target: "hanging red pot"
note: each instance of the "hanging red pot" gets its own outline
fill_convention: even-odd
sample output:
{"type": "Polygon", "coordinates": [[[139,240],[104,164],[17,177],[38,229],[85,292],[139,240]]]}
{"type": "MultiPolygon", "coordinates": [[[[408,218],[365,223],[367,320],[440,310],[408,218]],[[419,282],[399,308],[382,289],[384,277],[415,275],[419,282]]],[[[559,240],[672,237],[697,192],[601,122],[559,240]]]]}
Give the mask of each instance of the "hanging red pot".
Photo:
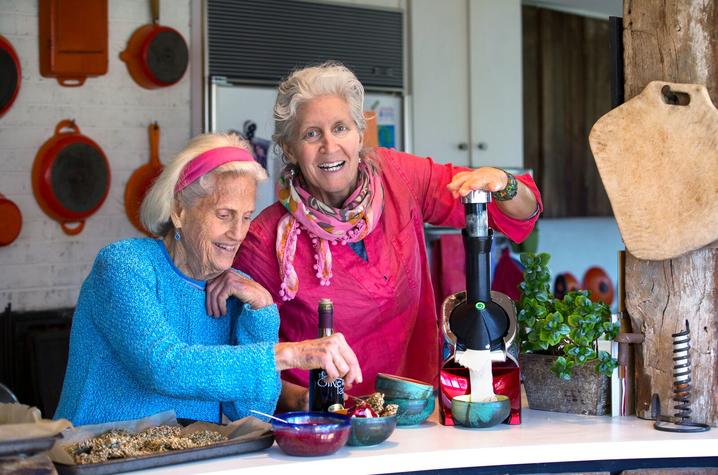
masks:
{"type": "Polygon", "coordinates": [[[100,147],[91,139],[81,134],[78,126],[72,120],[63,120],[57,124],[54,136],[47,140],[38,151],[33,165],[32,176],[33,191],[40,206],[47,215],[59,222],[64,232],[69,235],[79,234],[84,227],[85,220],[99,209],[108,194],[111,178],[108,160],[100,147]]]}
{"type": "Polygon", "coordinates": [[[150,142],[150,161],[134,171],[128,181],[125,190],[125,206],[128,218],[135,228],[148,235],[152,235],[144,227],[140,220],[140,207],[149,189],[164,168],[159,159],[159,150],[160,128],[156,121],[148,127],[150,142]]]}
{"type": "Polygon", "coordinates": [[[18,236],[22,227],[22,216],[18,207],[14,202],[4,197],[4,195],[0,194],[0,222],[3,226],[0,226],[0,246],[5,246],[11,244],[18,236]]]}
{"type": "Polygon", "coordinates": [[[189,58],[188,47],[182,35],[173,28],[159,25],[159,0],[150,0],[153,23],[141,27],[134,31],[128,42],[126,49],[120,55],[121,60],[126,63],[129,72],[134,81],[144,88],[151,89],[170,86],[180,81],[187,69],[189,58]]]}
{"type": "Polygon", "coordinates": [[[6,113],[16,99],[20,88],[21,80],[21,68],[19,59],[14,49],[7,39],[0,35],[0,117],[6,113]]]}

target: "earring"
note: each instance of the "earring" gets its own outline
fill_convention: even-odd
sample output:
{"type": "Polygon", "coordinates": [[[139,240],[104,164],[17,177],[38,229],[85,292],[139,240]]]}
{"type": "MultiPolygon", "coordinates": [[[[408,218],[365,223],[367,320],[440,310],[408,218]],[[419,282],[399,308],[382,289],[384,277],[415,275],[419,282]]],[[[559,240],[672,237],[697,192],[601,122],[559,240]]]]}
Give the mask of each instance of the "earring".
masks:
{"type": "Polygon", "coordinates": [[[359,157],[358,162],[360,165],[362,162],[362,161],[361,157],[359,157]]]}
{"type": "Polygon", "coordinates": [[[181,239],[181,235],[180,234],[179,229],[176,229],[175,231],[174,238],[177,242],[178,241],[181,239]]]}

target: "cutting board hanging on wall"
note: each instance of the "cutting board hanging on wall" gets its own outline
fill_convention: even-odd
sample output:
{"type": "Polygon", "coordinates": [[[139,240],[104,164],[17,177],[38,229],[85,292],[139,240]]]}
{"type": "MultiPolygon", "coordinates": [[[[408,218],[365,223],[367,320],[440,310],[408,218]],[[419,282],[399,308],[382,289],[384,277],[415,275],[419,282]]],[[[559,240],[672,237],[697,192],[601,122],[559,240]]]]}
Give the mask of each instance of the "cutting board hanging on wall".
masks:
{"type": "Polygon", "coordinates": [[[107,0],[38,0],[40,74],[45,77],[55,77],[61,85],[71,87],[81,86],[87,77],[104,75],[108,68],[108,9],[107,0]]]}
{"type": "Polygon", "coordinates": [[[647,260],[661,260],[670,259],[704,246],[718,239],[718,111],[713,105],[705,86],[693,84],[681,84],[655,81],[648,84],[640,94],[600,118],[592,128],[589,138],[590,145],[626,248],[637,258],[647,260]]]}

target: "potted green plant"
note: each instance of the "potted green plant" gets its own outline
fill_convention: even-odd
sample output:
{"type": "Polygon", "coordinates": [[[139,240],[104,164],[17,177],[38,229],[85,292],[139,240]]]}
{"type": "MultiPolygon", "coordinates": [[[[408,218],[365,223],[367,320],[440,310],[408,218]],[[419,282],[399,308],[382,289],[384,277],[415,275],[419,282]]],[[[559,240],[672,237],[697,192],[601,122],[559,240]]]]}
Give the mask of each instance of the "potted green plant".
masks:
{"type": "Polygon", "coordinates": [[[519,285],[522,293],[518,306],[518,316],[521,363],[529,406],[533,408],[602,415],[607,412],[610,388],[610,377],[618,363],[608,352],[598,350],[598,339],[614,340],[620,324],[611,322],[610,310],[606,304],[592,301],[587,290],[570,291],[558,300],[550,291],[549,253],[523,253],[520,258],[525,268],[523,282],[519,285]]]}

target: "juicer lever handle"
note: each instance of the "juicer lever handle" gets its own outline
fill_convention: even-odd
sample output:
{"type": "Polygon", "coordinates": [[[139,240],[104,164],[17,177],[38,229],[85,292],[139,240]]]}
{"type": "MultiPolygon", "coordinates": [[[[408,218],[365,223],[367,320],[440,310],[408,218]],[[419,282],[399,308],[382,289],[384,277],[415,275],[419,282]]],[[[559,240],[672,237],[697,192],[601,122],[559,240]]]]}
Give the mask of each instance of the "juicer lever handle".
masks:
{"type": "Polygon", "coordinates": [[[467,196],[462,197],[462,203],[467,204],[483,203],[487,203],[491,202],[492,198],[491,193],[483,190],[473,190],[466,195],[467,196]]]}

